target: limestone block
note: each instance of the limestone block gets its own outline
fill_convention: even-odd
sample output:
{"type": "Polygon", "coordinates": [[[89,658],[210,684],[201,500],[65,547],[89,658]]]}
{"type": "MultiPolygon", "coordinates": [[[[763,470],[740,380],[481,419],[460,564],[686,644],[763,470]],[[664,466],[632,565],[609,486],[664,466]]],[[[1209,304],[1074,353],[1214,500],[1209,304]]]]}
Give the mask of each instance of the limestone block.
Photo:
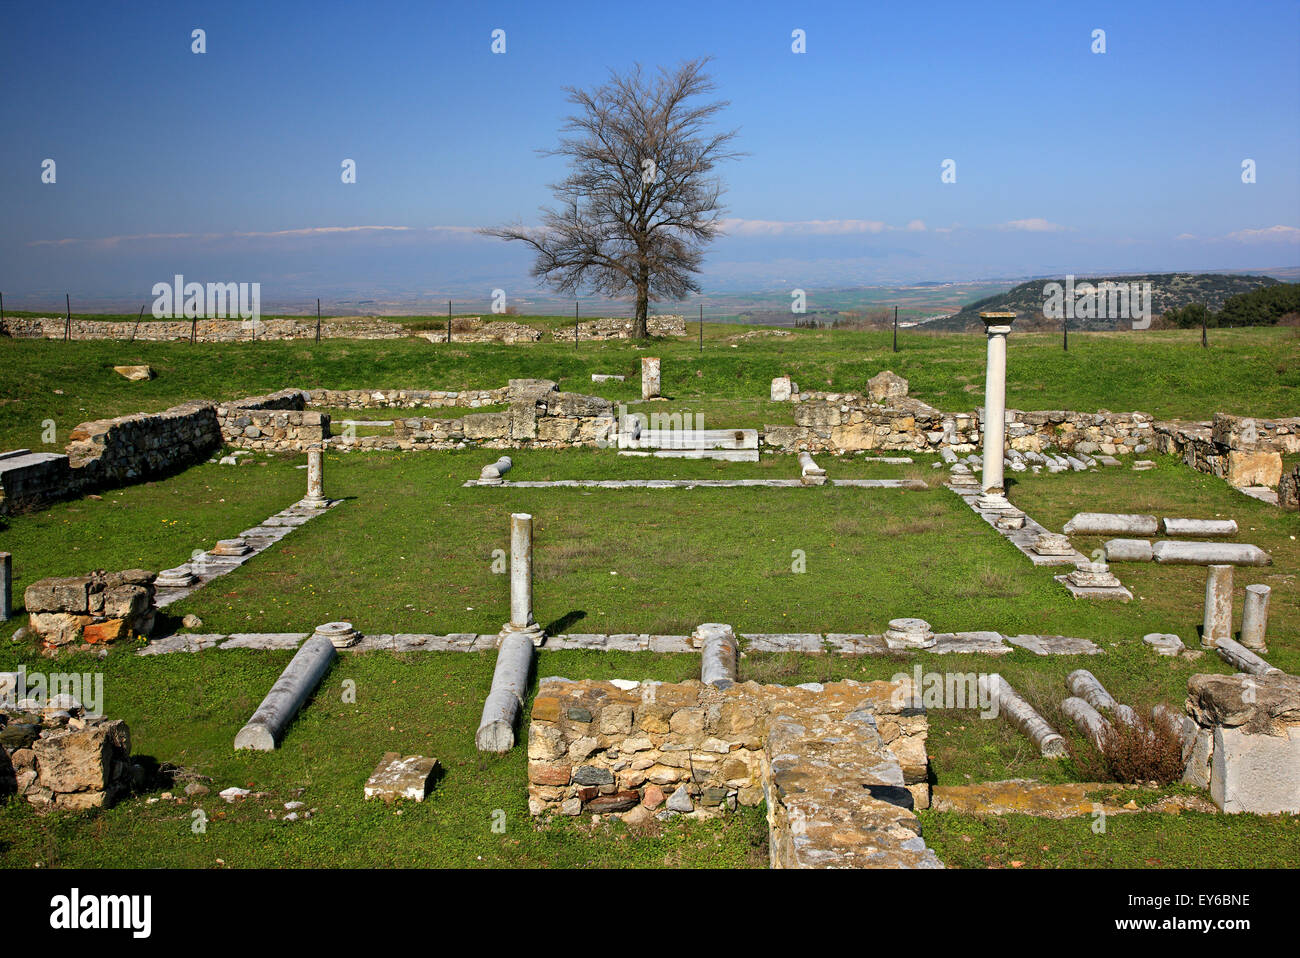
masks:
{"type": "Polygon", "coordinates": [[[1064,533],[1068,535],[1118,535],[1139,536],[1156,535],[1159,530],[1159,524],[1155,516],[1147,515],[1095,513],[1078,513],[1064,525],[1064,533]]]}
{"type": "Polygon", "coordinates": [[[1255,545],[1234,543],[1204,542],[1188,542],[1161,540],[1153,544],[1153,557],[1156,562],[1166,564],[1176,564],[1266,566],[1272,563],[1271,555],[1255,545]]]}
{"type": "Polygon", "coordinates": [[[1224,812],[1267,814],[1300,812],[1300,727],[1290,726],[1280,735],[1253,734],[1245,729],[1216,726],[1213,731],[1213,753],[1211,759],[1209,791],[1211,798],[1224,812]]]}
{"type": "Polygon", "coordinates": [[[439,769],[438,759],[417,755],[402,757],[399,752],[390,752],[385,754],[364,786],[364,799],[377,798],[387,803],[400,799],[407,799],[422,802],[427,795],[439,769]]]}

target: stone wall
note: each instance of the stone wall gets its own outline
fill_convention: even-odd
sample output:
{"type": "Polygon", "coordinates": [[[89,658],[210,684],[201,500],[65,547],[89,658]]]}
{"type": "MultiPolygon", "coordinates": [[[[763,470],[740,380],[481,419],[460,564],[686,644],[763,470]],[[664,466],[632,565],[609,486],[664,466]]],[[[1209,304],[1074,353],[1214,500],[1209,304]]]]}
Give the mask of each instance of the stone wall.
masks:
{"type": "Polygon", "coordinates": [[[56,648],[80,641],[90,645],[108,644],[120,639],[149,635],[153,628],[156,612],[154,582],[157,574],[143,569],[109,573],[99,571],[83,576],[42,579],[31,584],[24,590],[24,605],[29,615],[29,627],[43,642],[46,648],[56,648]]]}
{"type": "MultiPolygon", "coordinates": [[[[785,451],[831,452],[872,450],[936,452],[943,446],[962,453],[978,450],[982,437],[983,409],[968,413],[945,413],[912,398],[890,399],[886,405],[860,394],[804,393],[794,410],[795,426],[765,426],[764,443],[785,451]]],[[[1023,411],[1007,410],[1007,448],[1027,452],[1040,452],[1050,448],[1070,452],[1116,454],[1141,453],[1152,447],[1154,436],[1151,417],[1141,413],[1082,413],[1070,411],[1023,411]]]]}
{"type": "Polygon", "coordinates": [[[203,460],[221,444],[222,438],[213,403],[195,400],[155,414],[140,414],[83,423],[72,429],[67,450],[75,481],[83,491],[92,487],[118,486],[150,477],[163,475],[203,460]]]}
{"type": "Polygon", "coordinates": [[[139,772],[130,761],[130,728],[121,720],[77,717],[78,710],[22,708],[30,703],[18,703],[0,712],[0,797],[17,794],[36,807],[75,811],[99,807],[109,807],[128,794],[139,772]]]}
{"type": "Polygon", "coordinates": [[[1268,420],[1217,414],[1212,423],[1201,422],[1171,421],[1156,423],[1154,448],[1159,452],[1178,457],[1192,469],[1221,478],[1235,487],[1256,486],[1277,487],[1282,477],[1282,454],[1297,451],[1300,446],[1300,419],[1268,420]]]}
{"type": "Polygon", "coordinates": [[[926,740],[927,722],[923,709],[906,708],[894,700],[898,686],[887,682],[858,683],[847,681],[821,687],[764,686],[751,682],[720,689],[695,681],[680,683],[621,683],[544,678],[533,703],[528,736],[529,805],[532,815],[631,811],[640,805],[708,816],[739,805],[755,806],[766,798],[773,761],[765,750],[774,717],[782,723],[800,716],[819,721],[857,716],[876,733],[861,735],[861,744],[886,745],[904,775],[896,784],[907,789],[921,807],[928,804],[926,740]]]}
{"type": "Polygon", "coordinates": [[[358,410],[460,407],[473,408],[507,402],[509,386],[491,390],[469,390],[451,391],[400,389],[342,390],[312,389],[308,393],[310,405],[328,408],[358,410]]]}
{"type": "MultiPolygon", "coordinates": [[[[634,320],[630,318],[601,318],[578,323],[578,338],[580,342],[627,339],[633,336],[634,320]]],[[[652,315],[647,317],[647,331],[650,336],[681,337],[687,334],[685,317],[678,315],[652,315]]],[[[564,325],[551,332],[552,339],[570,342],[574,342],[574,329],[572,325],[564,325]]]]}
{"type": "MultiPolygon", "coordinates": [[[[198,319],[193,327],[196,342],[217,343],[263,340],[316,339],[316,319],[291,319],[242,320],[236,319],[198,319]]],[[[78,340],[190,341],[192,325],[190,320],[105,321],[76,319],[71,322],[71,339],[78,340]]],[[[393,339],[406,337],[412,334],[399,324],[380,320],[359,320],[341,321],[321,320],[320,338],[393,339]]],[[[66,317],[24,319],[9,317],[0,326],[0,336],[27,339],[64,339],[66,317]]]]}
{"type": "Polygon", "coordinates": [[[0,454],[0,515],[8,515],[41,508],[58,499],[73,495],[75,488],[67,455],[51,453],[33,453],[25,448],[0,454]]]}

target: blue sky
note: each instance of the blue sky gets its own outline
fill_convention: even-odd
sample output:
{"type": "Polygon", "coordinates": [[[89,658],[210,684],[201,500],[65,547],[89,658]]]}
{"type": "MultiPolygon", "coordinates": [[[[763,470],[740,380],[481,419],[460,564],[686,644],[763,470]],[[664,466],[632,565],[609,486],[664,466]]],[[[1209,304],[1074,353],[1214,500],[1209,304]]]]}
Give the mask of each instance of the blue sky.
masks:
{"type": "Polygon", "coordinates": [[[706,290],[830,286],[1098,271],[1300,266],[1300,3],[973,4],[433,3],[231,3],[214,6],[171,3],[8,5],[0,32],[3,136],[0,140],[0,288],[13,306],[70,291],[78,302],[147,299],[150,286],[179,272],[199,281],[262,281],[264,303],[314,296],[413,300],[530,290],[525,251],[474,235],[472,227],[535,219],[563,167],[535,151],[553,145],[565,113],[564,85],[590,86],[638,61],[651,68],[706,54],[747,157],[726,167],[728,235],[711,249],[703,279],[706,290]],[[194,28],[206,30],[207,53],[190,52],[194,28]],[[339,180],[344,158],[356,160],[357,183],[339,180]],[[506,30],[506,53],[491,53],[491,32],[506,30]],[[1093,29],[1105,29],[1106,53],[1091,53],[1093,29]],[[56,183],[40,182],[44,159],[56,160],[56,183]],[[956,161],[956,183],[940,182],[943,160],[956,161]],[[806,31],[807,53],[790,51],[795,28],[806,31]],[[1255,160],[1257,182],[1241,183],[1241,163],[1255,160]]]}

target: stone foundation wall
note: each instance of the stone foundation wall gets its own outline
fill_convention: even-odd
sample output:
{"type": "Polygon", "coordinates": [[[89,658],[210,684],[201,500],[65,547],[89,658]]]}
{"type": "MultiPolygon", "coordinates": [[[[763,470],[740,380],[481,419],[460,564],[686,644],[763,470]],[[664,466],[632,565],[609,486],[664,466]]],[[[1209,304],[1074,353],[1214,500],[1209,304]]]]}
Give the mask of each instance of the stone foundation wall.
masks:
{"type": "Polygon", "coordinates": [[[462,407],[471,408],[507,402],[508,386],[492,390],[473,390],[451,391],[396,389],[354,390],[337,390],[315,389],[308,392],[310,405],[328,408],[365,410],[462,407]]]}
{"type": "Polygon", "coordinates": [[[149,635],[153,628],[156,612],[154,581],[157,574],[143,569],[109,573],[100,571],[84,576],[41,579],[31,584],[24,590],[24,605],[29,615],[29,627],[43,642],[46,648],[56,648],[80,641],[90,645],[108,644],[120,639],[149,635]]]}
{"type": "Polygon", "coordinates": [[[1235,487],[1254,486],[1277,487],[1282,479],[1282,454],[1297,451],[1300,441],[1297,431],[1299,419],[1268,420],[1217,414],[1212,423],[1201,422],[1169,421],[1155,424],[1155,450],[1178,457],[1192,469],[1223,479],[1235,487]]]}
{"type": "Polygon", "coordinates": [[[76,717],[77,709],[22,709],[19,703],[0,712],[0,797],[17,794],[36,807],[76,811],[99,807],[110,807],[130,792],[137,773],[130,760],[130,728],[121,720],[76,717]]]}
{"type": "MultiPolygon", "coordinates": [[[[894,399],[885,406],[859,394],[835,394],[804,393],[794,410],[795,426],[765,426],[764,443],[786,451],[835,452],[868,450],[934,452],[945,446],[962,453],[978,450],[981,440],[984,410],[949,415],[911,398],[894,399]]],[[[1151,417],[1141,413],[1083,413],[1068,411],[1007,411],[1007,449],[1040,452],[1050,448],[1070,452],[1117,454],[1141,453],[1152,447],[1154,436],[1151,417]]]]}
{"type": "Polygon", "coordinates": [[[898,690],[895,683],[847,681],[821,687],[764,686],[751,682],[721,690],[694,680],[678,684],[581,681],[543,679],[533,703],[528,735],[529,804],[532,815],[629,812],[640,806],[709,816],[738,805],[756,806],[766,798],[773,764],[765,749],[774,715],[784,722],[802,717],[812,722],[869,715],[878,736],[861,735],[862,748],[886,746],[901,768],[899,787],[905,786],[923,808],[928,802],[926,741],[927,721],[923,709],[906,708],[894,700],[898,690]]]}
{"type": "Polygon", "coordinates": [[[204,400],[179,405],[155,414],[140,414],[83,423],[72,429],[67,450],[75,481],[83,488],[120,485],[167,473],[203,460],[221,444],[221,432],[213,404],[204,400]]]}
{"type": "MultiPolygon", "coordinates": [[[[595,341],[629,339],[633,336],[634,321],[629,318],[602,318],[594,320],[578,322],[578,341],[595,341]]],[[[687,335],[685,318],[680,315],[652,315],[647,317],[647,331],[650,336],[681,337],[687,335]]],[[[554,340],[574,342],[574,329],[571,324],[553,330],[551,335],[554,340]]]]}
{"type": "MultiPolygon", "coordinates": [[[[248,321],[233,319],[198,319],[193,328],[196,343],[224,343],[257,340],[316,339],[316,320],[303,318],[248,321]]],[[[78,340],[190,341],[192,328],[190,320],[103,321],[76,319],[71,323],[71,339],[78,340]]],[[[335,321],[321,320],[320,338],[391,339],[408,337],[411,333],[399,324],[379,320],[335,321]]],[[[27,339],[64,339],[66,319],[57,317],[21,319],[9,317],[0,326],[0,336],[27,339]]]]}

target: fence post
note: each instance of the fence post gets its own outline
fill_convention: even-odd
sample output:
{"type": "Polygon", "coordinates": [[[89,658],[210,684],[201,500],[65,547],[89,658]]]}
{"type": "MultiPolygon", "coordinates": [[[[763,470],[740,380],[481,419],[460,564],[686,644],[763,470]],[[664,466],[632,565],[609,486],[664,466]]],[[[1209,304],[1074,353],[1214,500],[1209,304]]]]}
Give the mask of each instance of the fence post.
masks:
{"type": "Polygon", "coordinates": [[[579,303],[575,298],[575,350],[577,349],[579,336],[579,303]]]}
{"type": "Polygon", "coordinates": [[[893,323],[893,352],[898,353],[898,308],[896,304],[894,308],[893,323]]]}
{"type": "Polygon", "coordinates": [[[703,345],[703,309],[702,302],[699,306],[699,352],[702,353],[703,345]]]}
{"type": "Polygon", "coordinates": [[[70,341],[71,324],[70,311],[70,294],[65,293],[66,312],[65,329],[65,334],[64,341],[66,342],[70,341]]]}
{"type": "Polygon", "coordinates": [[[447,324],[448,328],[447,333],[447,342],[449,345],[452,341],[452,301],[448,300],[447,314],[448,318],[447,324]]]}
{"type": "Polygon", "coordinates": [[[320,341],[321,324],[320,305],[320,300],[318,297],[316,302],[317,308],[317,317],[315,340],[318,344],[320,341]]]}

